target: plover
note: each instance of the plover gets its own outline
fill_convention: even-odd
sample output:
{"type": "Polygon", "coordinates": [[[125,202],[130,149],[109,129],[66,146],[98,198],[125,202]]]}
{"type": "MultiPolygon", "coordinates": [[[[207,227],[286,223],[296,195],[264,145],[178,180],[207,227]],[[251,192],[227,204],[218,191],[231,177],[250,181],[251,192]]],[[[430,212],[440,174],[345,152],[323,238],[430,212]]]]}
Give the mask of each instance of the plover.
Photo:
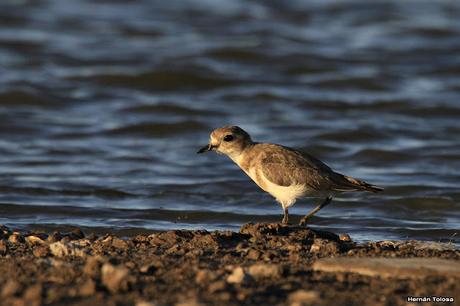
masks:
{"type": "Polygon", "coordinates": [[[225,126],[211,131],[209,144],[200,149],[197,153],[212,151],[227,155],[232,160],[262,189],[270,194],[282,205],[284,215],[281,223],[288,224],[288,208],[294,204],[298,198],[309,197],[318,197],[322,199],[319,205],[301,219],[300,225],[305,225],[312,216],[331,202],[333,196],[338,193],[352,191],[361,191],[378,192],[384,189],[336,172],[319,160],[308,154],[280,145],[275,144],[254,142],[246,131],[237,126],[225,126]]]}

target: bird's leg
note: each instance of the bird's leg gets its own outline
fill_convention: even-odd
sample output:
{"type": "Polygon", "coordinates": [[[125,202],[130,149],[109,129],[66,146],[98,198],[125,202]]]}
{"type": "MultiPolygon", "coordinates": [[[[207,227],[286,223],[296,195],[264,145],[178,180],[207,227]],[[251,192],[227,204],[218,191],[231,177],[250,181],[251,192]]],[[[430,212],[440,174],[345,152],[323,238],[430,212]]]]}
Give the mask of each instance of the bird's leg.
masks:
{"type": "Polygon", "coordinates": [[[282,220],[282,224],[288,224],[288,210],[287,206],[285,209],[283,206],[284,215],[282,220]]]}
{"type": "Polygon", "coordinates": [[[316,213],[331,202],[332,198],[331,196],[328,196],[324,201],[302,218],[299,224],[299,225],[303,226],[306,225],[307,222],[309,218],[310,218],[316,213]]]}

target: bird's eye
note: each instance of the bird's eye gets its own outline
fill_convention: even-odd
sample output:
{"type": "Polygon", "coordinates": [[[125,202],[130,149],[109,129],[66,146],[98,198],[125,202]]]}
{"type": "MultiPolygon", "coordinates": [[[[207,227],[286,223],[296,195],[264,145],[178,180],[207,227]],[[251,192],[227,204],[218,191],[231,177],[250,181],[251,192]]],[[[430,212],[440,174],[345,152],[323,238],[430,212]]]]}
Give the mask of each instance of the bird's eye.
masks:
{"type": "Polygon", "coordinates": [[[234,139],[233,135],[226,135],[223,139],[224,141],[229,142],[233,140],[234,139]]]}

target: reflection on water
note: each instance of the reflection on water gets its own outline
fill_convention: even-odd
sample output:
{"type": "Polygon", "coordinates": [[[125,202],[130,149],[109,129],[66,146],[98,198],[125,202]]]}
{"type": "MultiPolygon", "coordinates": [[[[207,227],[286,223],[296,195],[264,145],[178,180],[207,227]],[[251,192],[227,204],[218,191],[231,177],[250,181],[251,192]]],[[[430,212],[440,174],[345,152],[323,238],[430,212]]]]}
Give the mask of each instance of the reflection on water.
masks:
{"type": "MultiPolygon", "coordinates": [[[[196,149],[205,142],[211,129],[230,123],[242,126],[258,141],[275,142],[307,150],[339,171],[387,187],[383,194],[343,195],[314,219],[314,226],[351,234],[356,240],[410,238],[459,242],[460,200],[459,182],[460,168],[460,4],[453,1],[314,1],[234,1],[75,1],[38,1],[3,1],[0,8],[0,222],[16,227],[52,229],[74,225],[131,233],[141,230],[180,228],[235,229],[247,221],[271,222],[280,220],[281,209],[226,158],[218,155],[196,156],[196,149]]],[[[292,214],[300,216],[312,207],[312,200],[305,200],[295,204],[292,214]]]]}

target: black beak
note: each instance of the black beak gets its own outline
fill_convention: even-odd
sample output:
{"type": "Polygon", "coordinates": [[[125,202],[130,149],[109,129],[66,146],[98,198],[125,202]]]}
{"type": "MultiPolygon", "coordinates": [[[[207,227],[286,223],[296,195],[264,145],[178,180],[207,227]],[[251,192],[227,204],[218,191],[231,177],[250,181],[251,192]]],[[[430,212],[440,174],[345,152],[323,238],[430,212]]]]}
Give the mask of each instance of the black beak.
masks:
{"type": "Polygon", "coordinates": [[[197,154],[199,154],[213,150],[214,146],[213,146],[210,144],[208,144],[197,151],[197,154]]]}

